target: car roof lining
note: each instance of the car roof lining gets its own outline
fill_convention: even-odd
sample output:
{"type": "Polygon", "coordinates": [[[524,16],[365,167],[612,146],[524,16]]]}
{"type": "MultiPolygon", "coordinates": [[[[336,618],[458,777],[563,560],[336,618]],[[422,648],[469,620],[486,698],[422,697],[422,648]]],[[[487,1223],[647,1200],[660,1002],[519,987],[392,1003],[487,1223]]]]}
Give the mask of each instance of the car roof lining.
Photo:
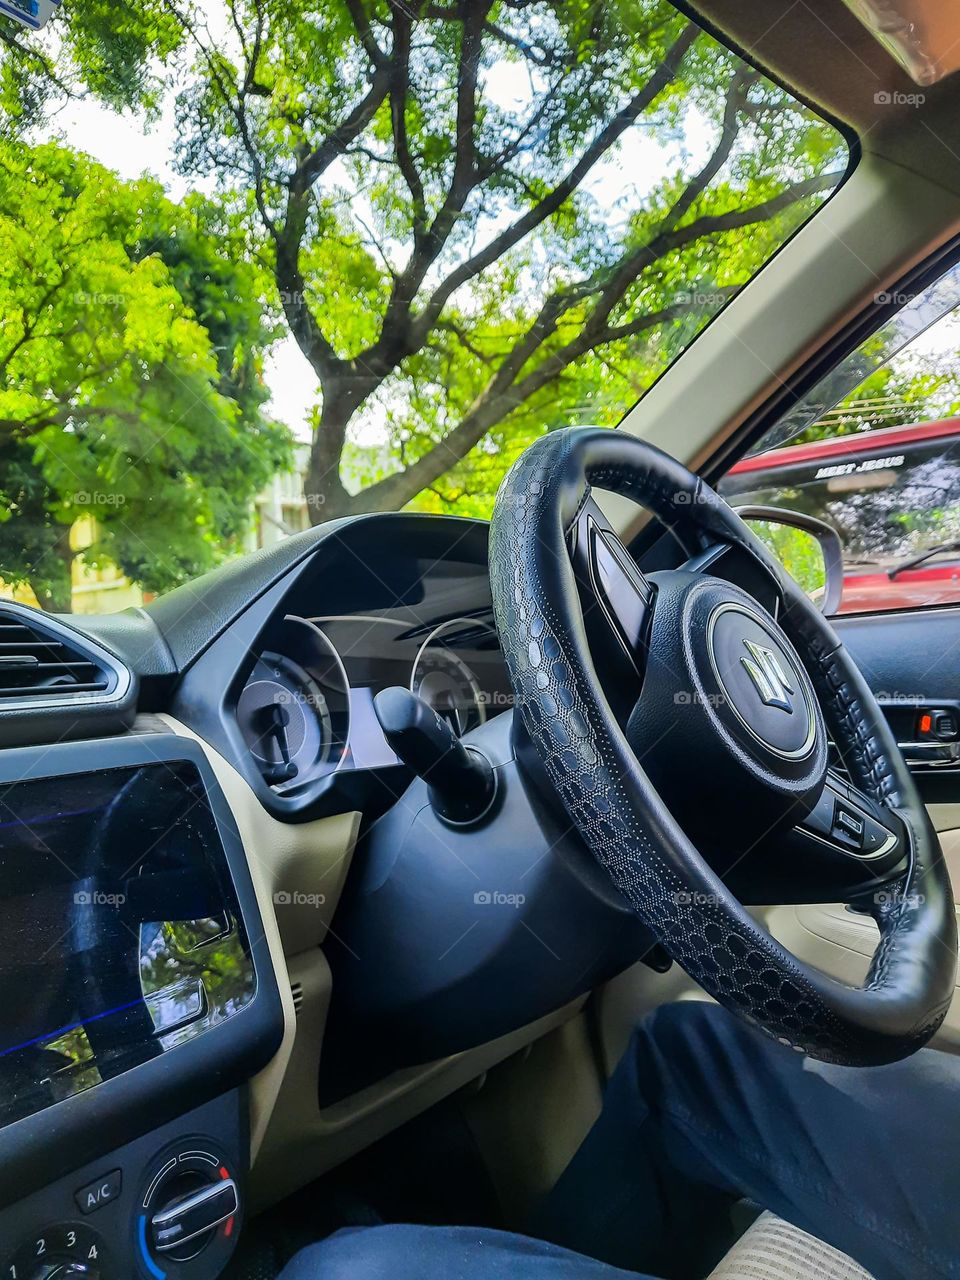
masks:
{"type": "Polygon", "coordinates": [[[935,174],[950,148],[939,139],[935,122],[928,132],[923,123],[944,120],[944,136],[952,137],[960,101],[960,75],[951,75],[933,86],[920,87],[841,0],[767,0],[761,7],[746,0],[698,0],[681,6],[720,39],[737,48],[826,116],[857,135],[864,150],[924,173],[935,174]]]}

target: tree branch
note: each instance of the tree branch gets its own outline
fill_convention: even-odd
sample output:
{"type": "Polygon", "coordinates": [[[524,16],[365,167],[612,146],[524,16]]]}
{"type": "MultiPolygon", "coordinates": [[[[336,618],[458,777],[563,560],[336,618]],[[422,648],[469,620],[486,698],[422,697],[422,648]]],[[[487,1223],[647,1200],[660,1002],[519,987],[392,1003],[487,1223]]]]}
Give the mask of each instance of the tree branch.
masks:
{"type": "Polygon", "coordinates": [[[569,66],[570,62],[569,52],[566,58],[560,57],[546,50],[537,47],[533,44],[510,32],[500,25],[492,21],[487,20],[484,24],[485,30],[500,42],[520,52],[523,56],[542,68],[555,69],[562,66],[569,66]]]}
{"type": "Polygon", "coordinates": [[[544,199],[489,242],[484,248],[456,268],[437,288],[416,320],[416,333],[428,333],[434,326],[449,298],[455,291],[495,262],[556,212],[578,187],[597,163],[674,79],[685,54],[700,32],[693,24],[688,24],[667,52],[662,62],[644,86],[598,134],[566,176],[544,199]]]}
{"type": "Polygon", "coordinates": [[[410,193],[412,202],[412,221],[415,242],[425,233],[427,217],[424,188],[410,151],[406,119],[406,107],[409,90],[409,66],[411,33],[415,10],[404,5],[394,7],[394,37],[389,91],[392,129],[398,166],[410,193]]]}
{"type": "Polygon", "coordinates": [[[461,11],[465,11],[463,40],[458,76],[458,134],[454,173],[446,199],[428,231],[417,240],[409,261],[396,280],[384,314],[380,336],[359,358],[376,387],[404,358],[423,347],[453,292],[492,264],[555,213],[576,190],[596,164],[674,79],[684,56],[699,34],[698,27],[687,23],[646,83],[599,133],[560,183],[536,205],[458,267],[439,285],[419,315],[413,315],[413,303],[431,265],[436,261],[472,188],[490,173],[477,170],[475,149],[476,93],[483,25],[491,5],[461,0],[461,11]]]}
{"type": "Polygon", "coordinates": [[[482,47],[483,24],[492,0],[460,0],[460,15],[463,26],[458,71],[456,127],[453,170],[447,194],[431,225],[415,237],[414,248],[407,266],[399,278],[386,307],[380,339],[371,353],[373,365],[384,365],[385,374],[408,352],[409,343],[397,344],[390,339],[391,332],[402,328],[409,319],[412,303],[430,267],[439,255],[479,177],[476,164],[476,96],[482,47]]]}
{"type": "Polygon", "coordinates": [[[363,131],[372,120],[389,94],[391,77],[389,63],[385,61],[376,66],[367,94],[360,100],[340,123],[316,146],[305,153],[289,181],[290,191],[295,196],[302,195],[312,187],[333,161],[339,157],[363,131]]]}
{"type": "Polygon", "coordinates": [[[386,62],[387,56],[377,41],[373,33],[370,21],[362,0],[346,0],[346,6],[361,44],[374,67],[380,67],[386,62]]]}
{"type": "Polygon", "coordinates": [[[698,173],[692,178],[660,224],[661,230],[666,230],[678,224],[690,209],[695,201],[707,188],[728,160],[739,132],[739,120],[740,114],[747,102],[748,89],[758,78],[758,73],[744,68],[735,73],[728,88],[720,135],[718,142],[709,158],[698,173]]]}
{"type": "MultiPolygon", "coordinates": [[[[600,346],[632,336],[688,314],[702,311],[702,305],[695,302],[678,303],[637,317],[627,323],[612,327],[603,322],[615,303],[594,311],[577,336],[555,351],[517,382],[516,376],[556,330],[561,316],[590,290],[589,282],[582,282],[547,299],[528,331],[517,343],[467,411],[460,423],[431,449],[403,471],[387,477],[362,491],[364,509],[397,509],[456,465],[492,428],[559,375],[577,359],[600,346]]],[[[836,183],[841,175],[833,172],[793,184],[778,195],[751,207],[719,215],[705,215],[682,227],[661,234],[626,259],[638,268],[624,285],[619,297],[640,271],[669,252],[709,236],[769,220],[790,205],[836,183]]]]}

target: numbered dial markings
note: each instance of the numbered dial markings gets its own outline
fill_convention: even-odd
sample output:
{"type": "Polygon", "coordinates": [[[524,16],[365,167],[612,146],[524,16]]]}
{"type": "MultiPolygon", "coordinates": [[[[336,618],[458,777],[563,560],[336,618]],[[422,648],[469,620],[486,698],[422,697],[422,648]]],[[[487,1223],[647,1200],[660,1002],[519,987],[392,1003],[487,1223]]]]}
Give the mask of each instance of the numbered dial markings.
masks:
{"type": "Polygon", "coordinates": [[[64,1223],[50,1226],[35,1233],[33,1237],[24,1242],[12,1258],[7,1260],[2,1273],[3,1280],[52,1280],[71,1263],[82,1265],[86,1270],[82,1273],[86,1280],[110,1280],[102,1238],[87,1226],[79,1223],[64,1223]]]}

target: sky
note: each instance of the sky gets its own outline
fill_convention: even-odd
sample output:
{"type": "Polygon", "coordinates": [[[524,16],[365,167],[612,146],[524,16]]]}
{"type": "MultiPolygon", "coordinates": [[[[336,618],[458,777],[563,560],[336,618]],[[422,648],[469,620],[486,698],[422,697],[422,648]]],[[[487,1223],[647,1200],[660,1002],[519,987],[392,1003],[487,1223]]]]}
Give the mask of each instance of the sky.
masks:
{"type": "MultiPolygon", "coordinates": [[[[181,199],[189,189],[211,189],[213,182],[187,182],[174,171],[172,161],[175,130],[172,100],[165,103],[156,123],[146,133],[142,119],[131,113],[120,114],[92,100],[78,100],[57,114],[52,130],[71,145],[86,152],[125,178],[133,179],[147,172],[161,181],[173,199],[181,199]]],[[[582,187],[618,222],[679,161],[678,145],[664,146],[636,127],[625,135],[617,152],[597,168],[582,187]]],[[[309,439],[308,414],[319,398],[319,388],[313,373],[292,337],[279,341],[266,361],[265,376],[271,393],[270,412],[288,425],[299,439],[309,439]]],[[[530,87],[525,70],[517,63],[504,60],[493,65],[487,72],[484,90],[504,106],[530,101],[530,87]]],[[[692,111],[688,114],[683,150],[695,164],[706,158],[712,140],[704,118],[692,111]]],[[[383,439],[383,428],[376,410],[353,434],[358,443],[374,444],[383,439]]]]}

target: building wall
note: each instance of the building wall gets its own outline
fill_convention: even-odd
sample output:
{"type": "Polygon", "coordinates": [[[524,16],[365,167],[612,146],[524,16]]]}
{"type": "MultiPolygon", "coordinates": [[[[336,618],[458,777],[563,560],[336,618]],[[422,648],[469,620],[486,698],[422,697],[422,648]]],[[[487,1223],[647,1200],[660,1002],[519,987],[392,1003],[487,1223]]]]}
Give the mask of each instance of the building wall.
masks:
{"type": "MultiPolygon", "coordinates": [[[[71,545],[77,553],[73,563],[73,612],[79,614],[110,613],[149,602],[154,597],[131,582],[113,564],[96,568],[84,562],[82,552],[95,541],[96,525],[93,516],[84,516],[71,529],[71,545]]],[[[276,475],[254,502],[250,532],[245,541],[245,550],[251,551],[279,542],[291,534],[305,530],[310,526],[308,507],[303,491],[303,476],[309,455],[309,445],[298,446],[294,470],[276,475]]],[[[0,597],[36,606],[37,602],[30,588],[8,589],[0,578],[0,597]]]]}

